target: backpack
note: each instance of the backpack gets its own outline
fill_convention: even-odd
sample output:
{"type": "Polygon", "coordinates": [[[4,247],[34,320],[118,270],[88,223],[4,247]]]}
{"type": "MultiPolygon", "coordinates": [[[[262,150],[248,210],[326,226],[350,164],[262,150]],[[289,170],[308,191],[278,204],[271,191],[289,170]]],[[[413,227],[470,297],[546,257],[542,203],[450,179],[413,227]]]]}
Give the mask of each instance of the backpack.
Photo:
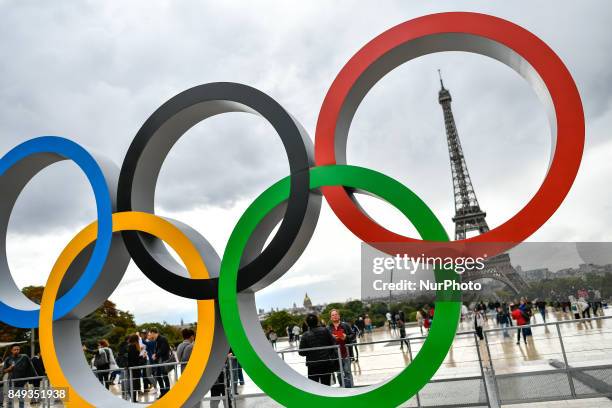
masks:
{"type": "Polygon", "coordinates": [[[99,350],[95,357],[94,362],[94,364],[98,370],[102,366],[111,364],[110,363],[110,358],[108,354],[108,350],[104,349],[100,349],[102,350],[99,350]]]}
{"type": "Polygon", "coordinates": [[[524,310],[520,309],[518,310],[521,310],[521,314],[524,319],[529,323],[531,319],[531,317],[529,313],[524,310]]]}

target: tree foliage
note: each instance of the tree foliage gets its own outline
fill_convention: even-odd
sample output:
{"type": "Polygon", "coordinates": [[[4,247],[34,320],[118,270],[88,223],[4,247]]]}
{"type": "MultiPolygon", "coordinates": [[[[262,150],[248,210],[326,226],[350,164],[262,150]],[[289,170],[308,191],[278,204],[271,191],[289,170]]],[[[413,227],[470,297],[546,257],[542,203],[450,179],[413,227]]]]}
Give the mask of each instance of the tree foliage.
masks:
{"type": "Polygon", "coordinates": [[[577,296],[577,292],[582,289],[591,290],[596,289],[600,291],[603,298],[608,298],[612,297],[612,273],[607,273],[602,276],[590,272],[582,277],[576,276],[559,278],[530,282],[530,287],[526,293],[527,296],[533,299],[538,298],[550,301],[567,301],[570,295],[577,296]]]}
{"type": "Polygon", "coordinates": [[[285,336],[287,326],[297,325],[301,327],[305,317],[304,315],[293,315],[286,311],[282,310],[273,312],[262,322],[262,326],[266,333],[269,329],[273,329],[276,332],[278,336],[285,336]]]}
{"type": "MultiPolygon", "coordinates": [[[[94,349],[98,341],[102,339],[108,340],[111,345],[115,349],[127,334],[136,331],[136,327],[133,314],[117,309],[113,302],[106,300],[100,307],[80,321],[81,341],[85,345],[90,349],[94,349]]],[[[32,334],[32,329],[19,329],[0,322],[0,341],[5,342],[11,342],[28,341],[28,343],[22,345],[22,351],[28,355],[30,352],[30,337],[32,334]]],[[[34,302],[40,304],[44,287],[40,286],[27,286],[22,289],[23,294],[34,302]]],[[[38,349],[39,345],[37,335],[39,331],[35,330],[35,339],[34,346],[38,349]]]]}

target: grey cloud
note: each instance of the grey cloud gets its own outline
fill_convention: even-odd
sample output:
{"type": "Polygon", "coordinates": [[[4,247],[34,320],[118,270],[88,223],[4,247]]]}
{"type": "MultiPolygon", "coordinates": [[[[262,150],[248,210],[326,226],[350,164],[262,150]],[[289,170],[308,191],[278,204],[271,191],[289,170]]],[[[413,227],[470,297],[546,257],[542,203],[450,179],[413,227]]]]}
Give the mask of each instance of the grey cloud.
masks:
{"type": "MultiPolygon", "coordinates": [[[[561,56],[576,79],[582,95],[588,123],[610,118],[611,42],[609,27],[612,11],[606,0],[588,2],[556,1],[499,3],[443,1],[433,4],[397,2],[363,4],[346,1],[323,4],[286,4],[278,2],[183,2],[178,5],[113,2],[75,4],[7,2],[0,6],[3,22],[0,29],[0,151],[4,152],[19,142],[40,134],[62,134],[106,155],[120,164],[134,134],[147,117],[167,99],[184,89],[202,83],[222,80],[243,82],[269,93],[306,126],[313,137],[319,108],[329,85],[343,64],[367,41],[397,23],[432,12],[462,9],[491,13],[525,26],[546,41],[561,56]]],[[[436,101],[438,84],[435,69],[441,67],[451,92],[460,133],[477,193],[493,224],[505,220],[531,196],[545,170],[540,163],[548,161],[548,128],[534,95],[513,72],[497,63],[477,56],[446,54],[427,57],[409,64],[388,75],[368,96],[356,116],[349,143],[349,160],[391,174],[422,195],[451,230],[452,190],[440,108],[436,101]]],[[[225,115],[195,128],[174,149],[163,168],[158,186],[157,205],[161,211],[183,210],[199,206],[228,206],[240,199],[252,198],[277,179],[286,175],[287,165],[282,147],[271,129],[262,120],[225,115]]],[[[73,167],[65,166],[53,171],[55,179],[44,176],[26,192],[11,224],[14,231],[37,233],[91,221],[94,201],[81,177],[73,167]]],[[[590,149],[610,140],[605,123],[593,128],[588,136],[590,149]]]]}

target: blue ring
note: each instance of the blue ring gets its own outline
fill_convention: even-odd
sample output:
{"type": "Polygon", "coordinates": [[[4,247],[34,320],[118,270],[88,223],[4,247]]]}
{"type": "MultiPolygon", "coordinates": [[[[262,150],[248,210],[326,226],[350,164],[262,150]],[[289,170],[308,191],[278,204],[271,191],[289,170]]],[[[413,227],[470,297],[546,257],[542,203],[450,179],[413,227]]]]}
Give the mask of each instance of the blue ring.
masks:
{"type": "MultiPolygon", "coordinates": [[[[27,141],[15,147],[0,159],[0,177],[2,177],[9,168],[28,156],[44,153],[54,153],[73,161],[85,174],[93,190],[96,202],[98,223],[97,238],[93,251],[85,270],[73,287],[57,300],[54,310],[54,321],[65,316],[81,303],[91,290],[100,276],[109,252],[112,238],[112,206],[110,193],[103,173],[97,162],[86,150],[76,143],[64,138],[55,136],[42,136],[27,141]]],[[[39,324],[39,310],[21,310],[8,305],[0,299],[0,321],[19,328],[37,328],[39,324]]]]}

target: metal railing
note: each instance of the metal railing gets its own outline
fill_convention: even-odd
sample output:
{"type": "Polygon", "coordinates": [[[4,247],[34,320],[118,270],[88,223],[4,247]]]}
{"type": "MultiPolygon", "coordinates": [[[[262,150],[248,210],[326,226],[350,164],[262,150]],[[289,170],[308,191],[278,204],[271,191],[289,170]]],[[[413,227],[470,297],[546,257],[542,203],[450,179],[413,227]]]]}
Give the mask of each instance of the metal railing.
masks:
{"type": "MultiPolygon", "coordinates": [[[[429,407],[427,406],[464,407],[489,405],[487,387],[475,332],[466,331],[456,335],[469,343],[456,348],[473,349],[473,355],[466,360],[443,364],[449,365],[468,363],[473,363],[475,368],[474,372],[460,377],[450,376],[439,376],[435,378],[411,400],[404,406],[429,407]],[[461,395],[446,393],[450,383],[452,387],[475,392],[462,392],[461,395]]],[[[367,379],[369,374],[377,378],[383,376],[389,377],[404,369],[406,365],[411,362],[427,337],[420,336],[371,341],[363,341],[347,345],[349,350],[353,350],[351,358],[352,379],[355,387],[362,387],[372,384],[362,379],[367,379]],[[361,367],[360,361],[368,360],[369,364],[397,355],[404,357],[401,364],[394,366],[375,367],[373,363],[371,368],[361,367]],[[363,350],[376,347],[380,350],[374,353],[363,354],[363,350]]],[[[278,355],[290,366],[300,374],[307,375],[305,361],[297,358],[291,359],[287,356],[301,352],[335,348],[339,356],[339,346],[331,346],[300,350],[296,348],[277,351],[278,355]]],[[[344,371],[344,367],[339,360],[338,371],[327,373],[332,379],[339,378],[332,386],[337,387],[343,386],[345,377],[350,374],[344,371]]],[[[260,398],[267,398],[266,394],[259,392],[236,395],[233,401],[260,398]]],[[[235,359],[231,358],[229,364],[234,365],[235,359]]]]}
{"type": "MultiPolygon", "coordinates": [[[[498,358],[491,352],[492,346],[502,345],[491,340],[492,335],[503,333],[503,328],[492,328],[484,331],[488,359],[482,364],[490,370],[495,394],[495,401],[498,405],[520,403],[589,398],[598,397],[612,397],[612,358],[600,360],[595,364],[585,359],[586,353],[599,352],[603,355],[608,354],[612,351],[611,347],[593,347],[586,337],[612,335],[612,331],[605,331],[603,322],[610,320],[612,315],[588,318],[563,320],[512,327],[516,332],[521,331],[525,340],[524,329],[532,332],[527,341],[523,340],[525,352],[533,354],[530,365],[514,366],[511,372],[503,372],[499,366],[504,364],[508,365],[508,358],[503,356],[498,358]],[[573,325],[583,330],[580,334],[563,334],[562,326],[573,325]],[[546,342],[547,351],[543,354],[537,350],[537,342],[546,342]],[[568,350],[568,346],[575,347],[576,340],[582,345],[575,350],[568,350]],[[543,331],[543,336],[536,338],[533,330],[543,331]],[[577,354],[583,358],[571,358],[573,354],[577,354]],[[572,367],[570,360],[576,360],[572,367]],[[593,324],[598,325],[597,329],[593,329],[593,324]],[[555,346],[555,341],[558,345],[558,352],[555,346]]],[[[608,341],[608,345],[612,347],[612,342],[608,341]]]]}
{"type": "Polygon", "coordinates": [[[42,408],[51,407],[60,399],[54,397],[53,393],[54,389],[50,384],[46,376],[34,376],[15,379],[0,380],[0,407],[19,407],[26,404],[26,400],[30,405],[35,404],[42,408]],[[27,394],[31,394],[25,397],[15,396],[11,396],[11,390],[16,391],[21,391],[27,394]]]}
{"type": "MultiPolygon", "coordinates": [[[[564,320],[510,327],[488,328],[483,331],[483,340],[479,340],[476,332],[471,330],[458,332],[450,352],[435,377],[404,406],[427,407],[482,406],[599,397],[612,397],[612,356],[608,361],[600,359],[594,363],[584,358],[585,353],[594,352],[604,356],[612,351],[612,343],[603,341],[602,337],[612,338],[612,325],[605,324],[612,316],[564,320]],[[524,329],[532,330],[526,345],[516,346],[512,334],[506,338],[505,334],[524,329]],[[508,349],[522,351],[518,356],[509,356],[508,349]],[[564,329],[571,325],[576,329],[571,333],[564,329]],[[512,360],[528,360],[527,365],[512,360]],[[461,359],[456,359],[453,353],[458,353],[461,359]]],[[[351,359],[352,378],[356,388],[379,382],[380,377],[390,377],[405,368],[418,353],[427,335],[374,341],[363,341],[346,346],[353,351],[351,359]],[[390,361],[388,356],[403,356],[398,365],[377,367],[377,361],[390,361]]],[[[113,392],[126,400],[133,399],[140,403],[150,403],[156,398],[167,376],[169,388],[179,379],[186,363],[173,362],[161,364],[93,371],[100,381],[113,392]],[[146,394],[147,382],[155,386],[155,392],[146,394]]],[[[216,383],[216,394],[202,399],[216,406],[222,401],[226,407],[235,406],[238,400],[266,397],[262,392],[238,393],[238,386],[244,383],[241,367],[235,357],[229,356],[221,381],[216,383]]],[[[30,377],[0,382],[4,399],[17,382],[26,384],[25,389],[34,389],[32,383],[38,383],[38,389],[52,390],[46,377],[30,377]]],[[[349,373],[345,372],[339,345],[304,350],[336,349],[338,371],[328,372],[333,387],[344,386],[349,373]]],[[[307,375],[304,358],[295,356],[299,349],[293,348],[277,351],[278,356],[300,373],[307,375]]],[[[54,407],[56,400],[41,399],[41,407],[54,407]]],[[[13,398],[13,406],[19,406],[19,399],[13,398]]]]}

